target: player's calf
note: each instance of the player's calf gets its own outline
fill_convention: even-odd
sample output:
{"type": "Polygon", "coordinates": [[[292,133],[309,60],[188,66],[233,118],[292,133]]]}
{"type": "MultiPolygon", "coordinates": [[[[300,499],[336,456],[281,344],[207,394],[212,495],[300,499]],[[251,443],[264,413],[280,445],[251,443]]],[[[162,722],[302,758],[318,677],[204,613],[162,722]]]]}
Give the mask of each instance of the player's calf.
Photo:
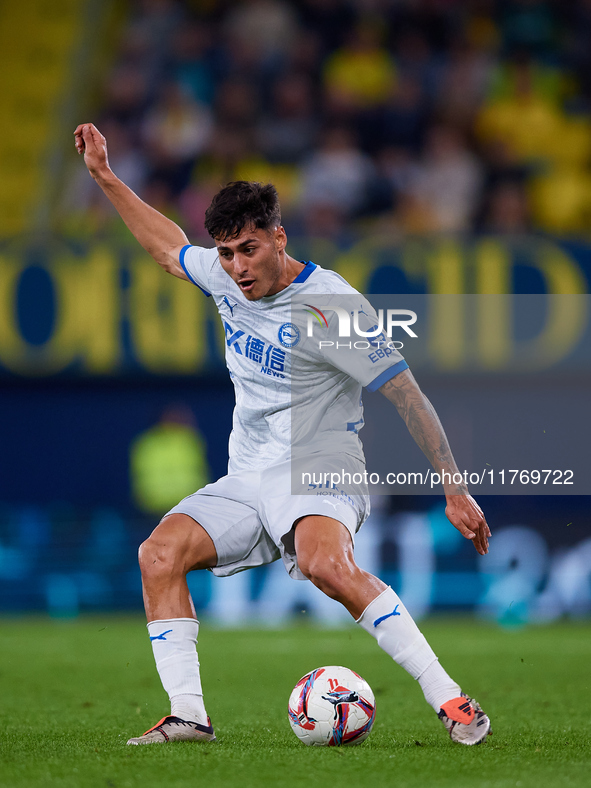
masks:
{"type": "Polygon", "coordinates": [[[342,602],[346,601],[346,590],[350,585],[354,572],[345,557],[340,556],[316,554],[307,559],[299,560],[298,564],[305,577],[332,599],[342,602]]]}
{"type": "Polygon", "coordinates": [[[377,578],[360,569],[355,562],[351,534],[341,522],[325,516],[312,515],[301,519],[297,525],[295,533],[295,547],[299,567],[303,574],[326,595],[342,604],[354,618],[359,617],[368,604],[387,587],[377,578]]]}
{"type": "Polygon", "coordinates": [[[145,608],[148,621],[178,618],[196,618],[186,581],[187,572],[194,569],[209,568],[217,565],[217,554],[212,539],[202,527],[188,515],[174,514],[164,518],[150,536],[141,546],[139,552],[139,562],[142,575],[145,608]]]}

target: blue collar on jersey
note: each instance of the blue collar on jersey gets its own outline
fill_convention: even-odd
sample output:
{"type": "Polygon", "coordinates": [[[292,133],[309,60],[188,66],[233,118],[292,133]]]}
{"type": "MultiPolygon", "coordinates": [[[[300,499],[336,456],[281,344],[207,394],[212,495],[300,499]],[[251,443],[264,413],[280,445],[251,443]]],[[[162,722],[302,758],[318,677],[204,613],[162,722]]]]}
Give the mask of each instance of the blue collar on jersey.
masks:
{"type": "Polygon", "coordinates": [[[310,261],[307,261],[304,268],[292,283],[293,284],[301,283],[307,280],[307,279],[315,269],[318,266],[314,263],[310,261]]]}

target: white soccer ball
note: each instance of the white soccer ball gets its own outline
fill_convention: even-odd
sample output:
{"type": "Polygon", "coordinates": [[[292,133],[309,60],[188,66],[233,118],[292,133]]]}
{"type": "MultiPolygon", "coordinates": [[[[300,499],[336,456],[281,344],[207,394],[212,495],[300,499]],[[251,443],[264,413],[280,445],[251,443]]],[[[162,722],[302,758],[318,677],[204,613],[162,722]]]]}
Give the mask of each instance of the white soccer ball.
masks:
{"type": "Polygon", "coordinates": [[[291,694],[288,707],[289,719],[292,729],[298,738],[307,745],[318,746],[358,745],[367,738],[372,728],[375,717],[375,701],[373,693],[367,682],[355,672],[347,668],[338,666],[325,666],[312,671],[299,680],[291,694]]]}

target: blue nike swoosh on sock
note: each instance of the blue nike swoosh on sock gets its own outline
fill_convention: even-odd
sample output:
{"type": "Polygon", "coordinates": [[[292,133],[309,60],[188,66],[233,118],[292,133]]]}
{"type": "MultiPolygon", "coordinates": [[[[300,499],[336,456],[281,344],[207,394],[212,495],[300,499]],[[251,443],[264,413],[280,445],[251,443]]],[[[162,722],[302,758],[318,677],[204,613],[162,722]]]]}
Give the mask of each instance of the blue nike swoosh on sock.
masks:
{"type": "Polygon", "coordinates": [[[400,605],[396,605],[395,609],[390,613],[380,617],[373,622],[373,626],[376,627],[385,620],[393,616],[399,616],[402,614],[396,611],[398,611],[398,606],[400,605]]]}
{"type": "Polygon", "coordinates": [[[157,640],[161,640],[166,641],[165,635],[168,634],[174,630],[170,629],[158,635],[154,636],[150,636],[150,640],[152,641],[157,640]]]}

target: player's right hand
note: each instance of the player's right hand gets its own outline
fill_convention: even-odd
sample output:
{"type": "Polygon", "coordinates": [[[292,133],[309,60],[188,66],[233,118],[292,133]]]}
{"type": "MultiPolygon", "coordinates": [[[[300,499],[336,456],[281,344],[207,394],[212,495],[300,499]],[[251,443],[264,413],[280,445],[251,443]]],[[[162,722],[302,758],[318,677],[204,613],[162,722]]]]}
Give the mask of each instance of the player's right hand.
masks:
{"type": "Polygon", "coordinates": [[[108,173],[110,170],[108,159],[106,139],[92,123],[79,124],[74,133],[75,139],[75,144],[78,154],[84,154],[85,163],[91,175],[95,178],[108,173]]]}
{"type": "Polygon", "coordinates": [[[470,494],[446,494],[446,516],[456,529],[466,538],[471,540],[477,552],[481,555],[487,555],[489,546],[488,541],[491,532],[481,508],[470,494]]]}

